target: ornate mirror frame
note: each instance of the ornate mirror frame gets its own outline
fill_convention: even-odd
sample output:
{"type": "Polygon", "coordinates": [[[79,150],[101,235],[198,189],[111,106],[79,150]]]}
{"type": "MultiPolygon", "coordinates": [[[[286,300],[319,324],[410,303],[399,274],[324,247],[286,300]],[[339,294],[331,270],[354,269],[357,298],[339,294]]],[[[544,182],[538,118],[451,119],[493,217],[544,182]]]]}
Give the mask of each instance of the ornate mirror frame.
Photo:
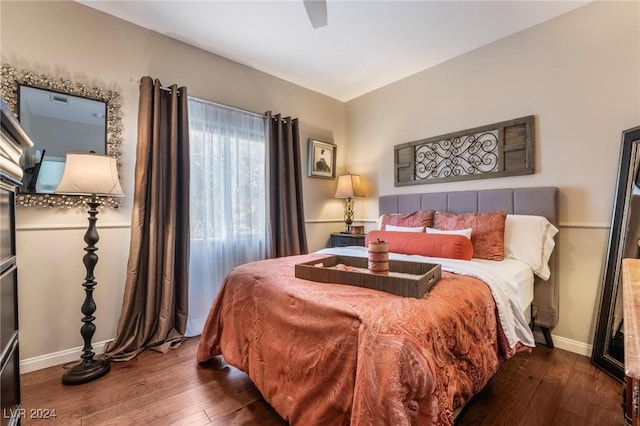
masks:
{"type": "Polygon", "coordinates": [[[609,244],[604,267],[601,296],[591,360],[594,364],[612,376],[622,381],[624,376],[624,366],[622,362],[611,355],[608,349],[610,343],[617,298],[622,297],[621,291],[621,263],[627,238],[631,236],[630,221],[633,189],[634,185],[640,187],[639,175],[640,161],[640,126],[622,132],[622,142],[619,166],[619,173],[610,231],[609,244]]]}
{"type": "MultiPolygon", "coordinates": [[[[19,70],[6,63],[1,65],[0,72],[1,81],[0,88],[0,95],[4,100],[15,116],[19,119],[18,91],[20,85],[33,87],[101,101],[106,103],[106,154],[116,159],[119,172],[121,168],[121,157],[120,146],[122,142],[121,109],[119,92],[89,85],[85,83],[26,70],[19,70]]],[[[27,207],[67,207],[86,206],[86,202],[90,197],[84,196],[51,194],[29,193],[17,193],[16,205],[27,207]]],[[[109,197],[100,197],[102,204],[115,208],[120,206],[121,198],[109,197]]]]}

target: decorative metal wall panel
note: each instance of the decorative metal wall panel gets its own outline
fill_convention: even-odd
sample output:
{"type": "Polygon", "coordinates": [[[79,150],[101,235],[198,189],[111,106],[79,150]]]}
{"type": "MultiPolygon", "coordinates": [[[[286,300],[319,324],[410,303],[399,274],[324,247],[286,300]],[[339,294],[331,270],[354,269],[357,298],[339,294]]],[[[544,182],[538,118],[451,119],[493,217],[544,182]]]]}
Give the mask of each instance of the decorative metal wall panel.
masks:
{"type": "Polygon", "coordinates": [[[395,185],[398,186],[519,175],[533,173],[534,117],[530,116],[517,119],[403,144],[395,146],[395,185]]]}
{"type": "Polygon", "coordinates": [[[415,167],[415,174],[417,179],[425,179],[454,176],[461,176],[494,172],[498,167],[498,136],[497,131],[492,131],[437,141],[415,146],[415,153],[416,160],[415,167]]]}

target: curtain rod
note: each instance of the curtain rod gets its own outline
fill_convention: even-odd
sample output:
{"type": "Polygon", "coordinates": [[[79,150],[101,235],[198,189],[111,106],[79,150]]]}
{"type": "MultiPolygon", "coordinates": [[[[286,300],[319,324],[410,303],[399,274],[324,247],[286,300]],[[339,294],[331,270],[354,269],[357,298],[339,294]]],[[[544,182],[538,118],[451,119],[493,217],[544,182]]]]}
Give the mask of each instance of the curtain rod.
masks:
{"type": "MultiPolygon", "coordinates": [[[[188,99],[189,97],[199,101],[208,103],[229,109],[245,113],[259,117],[266,118],[266,115],[246,110],[228,105],[223,104],[198,97],[190,95],[187,95],[188,99]]],[[[160,89],[166,91],[171,92],[171,89],[166,87],[161,86],[160,89]]],[[[286,121],[283,117],[282,120],[286,121]]],[[[179,91],[178,94],[179,96],[179,91]]]]}
{"type": "Polygon", "coordinates": [[[257,116],[264,118],[266,117],[265,114],[261,114],[251,111],[246,110],[239,108],[223,104],[194,96],[188,94],[188,98],[192,98],[202,102],[204,102],[219,106],[225,108],[257,116]]]}
{"type": "MultiPolygon", "coordinates": [[[[190,95],[187,96],[202,102],[205,102],[241,112],[265,118],[266,114],[261,114],[235,107],[215,102],[205,99],[190,95]]],[[[170,93],[173,91],[170,88],[162,86],[160,86],[160,90],[166,91],[170,93]]],[[[137,81],[138,85],[142,84],[139,78],[137,81]]],[[[133,78],[131,81],[134,82],[133,78]]],[[[180,95],[180,92],[177,93],[180,95]]]]}

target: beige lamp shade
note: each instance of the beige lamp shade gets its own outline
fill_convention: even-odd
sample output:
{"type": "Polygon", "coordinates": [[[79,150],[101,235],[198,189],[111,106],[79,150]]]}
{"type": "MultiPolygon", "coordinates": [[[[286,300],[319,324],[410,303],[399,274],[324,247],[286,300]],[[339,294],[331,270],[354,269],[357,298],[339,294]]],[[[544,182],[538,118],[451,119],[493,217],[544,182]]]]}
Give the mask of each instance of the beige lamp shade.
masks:
{"type": "Polygon", "coordinates": [[[339,176],[338,179],[337,189],[335,195],[336,198],[341,198],[364,197],[365,195],[361,185],[360,176],[348,173],[348,174],[339,176]]]}
{"type": "Polygon", "coordinates": [[[62,177],[56,189],[55,193],[75,195],[93,195],[119,197],[124,196],[119,180],[116,159],[112,157],[108,156],[90,153],[67,153],[66,160],[62,177]]]}

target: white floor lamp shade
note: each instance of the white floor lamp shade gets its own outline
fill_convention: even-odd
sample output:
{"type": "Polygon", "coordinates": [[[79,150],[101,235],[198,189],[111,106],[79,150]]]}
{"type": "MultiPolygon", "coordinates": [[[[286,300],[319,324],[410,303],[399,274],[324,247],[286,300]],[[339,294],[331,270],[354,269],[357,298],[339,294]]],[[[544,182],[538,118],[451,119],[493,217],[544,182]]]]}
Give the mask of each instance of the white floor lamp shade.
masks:
{"type": "Polygon", "coordinates": [[[118,177],[117,163],[115,158],[108,156],[90,153],[68,153],[66,156],[65,168],[61,179],[56,189],[56,193],[67,194],[86,195],[109,196],[124,196],[118,177]]]}

